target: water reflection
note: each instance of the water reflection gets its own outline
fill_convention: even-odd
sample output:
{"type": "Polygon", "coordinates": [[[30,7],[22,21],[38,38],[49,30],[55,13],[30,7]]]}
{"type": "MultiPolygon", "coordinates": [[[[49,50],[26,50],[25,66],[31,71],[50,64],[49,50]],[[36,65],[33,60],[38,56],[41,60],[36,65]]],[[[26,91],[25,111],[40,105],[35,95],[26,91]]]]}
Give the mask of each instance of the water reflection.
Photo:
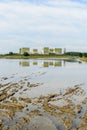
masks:
{"type": "Polygon", "coordinates": [[[69,63],[74,63],[78,62],[79,64],[82,62],[75,60],[70,60],[64,59],[66,60],[30,60],[26,61],[24,60],[19,62],[19,65],[23,67],[34,66],[40,66],[45,67],[49,67],[53,66],[54,67],[60,67],[65,66],[69,63]]]}
{"type": "Polygon", "coordinates": [[[26,61],[21,61],[20,60],[19,65],[23,67],[27,67],[30,66],[30,63],[26,61]]]}
{"type": "Polygon", "coordinates": [[[39,62],[35,61],[34,60],[33,65],[38,65],[38,63],[39,62]]]}
{"type": "Polygon", "coordinates": [[[42,65],[44,67],[49,67],[49,62],[43,62],[42,65]]]}
{"type": "Polygon", "coordinates": [[[54,62],[54,66],[57,67],[58,67],[62,66],[62,62],[61,61],[59,62],[54,62]]]}
{"type": "Polygon", "coordinates": [[[60,67],[62,66],[62,61],[56,62],[58,61],[53,61],[55,62],[43,62],[43,67],[50,67],[48,66],[60,67]]]}
{"type": "Polygon", "coordinates": [[[57,67],[61,67],[63,63],[62,62],[64,61],[40,61],[42,62],[38,61],[32,61],[34,62],[28,61],[21,61],[20,60],[19,65],[23,67],[34,66],[32,65],[36,66],[34,65],[38,66],[39,65],[43,67],[47,67],[52,66],[57,67]]]}
{"type": "Polygon", "coordinates": [[[49,65],[52,66],[53,66],[53,62],[49,62],[49,65]]]}

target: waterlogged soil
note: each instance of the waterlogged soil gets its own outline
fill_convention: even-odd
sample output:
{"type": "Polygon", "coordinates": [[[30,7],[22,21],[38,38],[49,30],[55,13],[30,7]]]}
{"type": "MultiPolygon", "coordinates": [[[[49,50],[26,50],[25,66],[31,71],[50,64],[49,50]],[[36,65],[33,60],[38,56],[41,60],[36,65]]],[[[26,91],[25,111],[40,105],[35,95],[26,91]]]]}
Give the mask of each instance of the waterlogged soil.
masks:
{"type": "Polygon", "coordinates": [[[64,91],[61,91],[57,93],[51,93],[47,95],[41,95],[38,97],[31,98],[28,94],[25,97],[23,94],[24,91],[25,93],[43,85],[40,83],[35,83],[35,84],[30,82],[25,78],[20,80],[16,83],[12,82],[7,82],[5,81],[9,79],[7,77],[3,77],[0,81],[1,81],[0,88],[0,130],[87,130],[87,97],[86,93],[83,88],[82,90],[81,84],[79,84],[72,87],[74,88],[68,88],[64,91]]]}

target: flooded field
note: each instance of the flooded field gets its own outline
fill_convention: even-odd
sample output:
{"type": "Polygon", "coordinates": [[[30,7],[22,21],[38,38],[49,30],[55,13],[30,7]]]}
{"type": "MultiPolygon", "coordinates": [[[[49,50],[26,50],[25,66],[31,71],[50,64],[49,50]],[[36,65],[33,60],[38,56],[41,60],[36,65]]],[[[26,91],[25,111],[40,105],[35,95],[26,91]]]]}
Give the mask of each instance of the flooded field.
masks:
{"type": "Polygon", "coordinates": [[[20,60],[0,59],[0,130],[86,130],[87,128],[87,63],[82,62],[77,60],[47,59],[40,59],[20,60]]]}

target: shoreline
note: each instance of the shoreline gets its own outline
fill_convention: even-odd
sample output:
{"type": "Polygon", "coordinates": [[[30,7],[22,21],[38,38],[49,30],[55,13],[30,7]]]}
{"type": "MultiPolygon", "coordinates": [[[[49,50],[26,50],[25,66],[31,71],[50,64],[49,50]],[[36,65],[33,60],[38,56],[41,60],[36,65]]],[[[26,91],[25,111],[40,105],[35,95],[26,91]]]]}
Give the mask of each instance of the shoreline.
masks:
{"type": "Polygon", "coordinates": [[[0,59],[80,59],[77,57],[70,56],[56,55],[32,55],[28,56],[18,55],[2,55],[1,54],[0,59]]]}

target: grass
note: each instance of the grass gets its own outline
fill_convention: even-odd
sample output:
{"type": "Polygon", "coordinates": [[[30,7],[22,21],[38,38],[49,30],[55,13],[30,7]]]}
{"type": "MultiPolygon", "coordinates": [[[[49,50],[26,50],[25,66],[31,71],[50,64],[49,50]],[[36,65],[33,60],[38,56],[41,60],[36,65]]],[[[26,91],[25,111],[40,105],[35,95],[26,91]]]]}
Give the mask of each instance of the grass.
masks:
{"type": "Polygon", "coordinates": [[[61,58],[74,59],[79,59],[79,60],[87,62],[87,57],[83,57],[73,56],[61,54],[62,55],[56,55],[48,54],[50,55],[40,54],[31,54],[28,56],[26,56],[18,54],[3,54],[5,55],[0,55],[0,58],[4,59],[2,58],[7,59],[31,59],[44,58],[52,58],[56,59],[57,58],[61,58]]]}
{"type": "Polygon", "coordinates": [[[78,58],[81,59],[79,60],[83,61],[87,62],[87,57],[78,58]]]}
{"type": "Polygon", "coordinates": [[[59,55],[55,55],[49,54],[51,55],[38,54],[32,54],[28,56],[26,56],[18,54],[14,54],[10,55],[11,54],[7,54],[3,55],[0,55],[0,58],[11,59],[27,59],[40,58],[75,58],[72,56],[67,56],[63,54],[59,55]]]}

